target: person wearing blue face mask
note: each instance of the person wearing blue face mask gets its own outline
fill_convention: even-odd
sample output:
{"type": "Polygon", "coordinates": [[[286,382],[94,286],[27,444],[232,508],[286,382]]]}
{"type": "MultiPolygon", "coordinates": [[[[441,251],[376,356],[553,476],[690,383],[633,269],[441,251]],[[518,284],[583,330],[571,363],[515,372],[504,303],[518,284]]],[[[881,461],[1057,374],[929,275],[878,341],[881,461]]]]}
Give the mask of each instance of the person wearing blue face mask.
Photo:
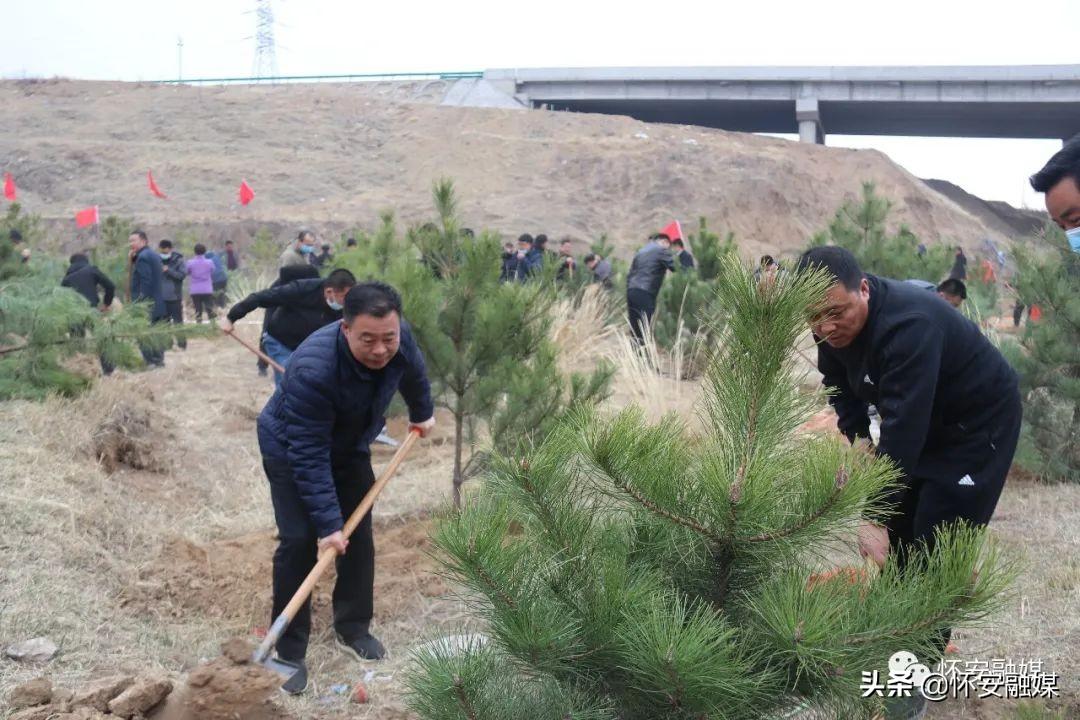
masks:
{"type": "Polygon", "coordinates": [[[1066,143],[1062,149],[1055,153],[1041,170],[1029,179],[1034,190],[1045,194],[1045,205],[1051,218],[1065,233],[1070,246],[1074,253],[1080,254],[1080,133],[1066,143]]]}
{"type": "MultiPolygon", "coordinates": [[[[289,360],[294,350],[310,335],[326,325],[341,320],[345,295],[356,283],[355,277],[347,270],[338,268],[332,271],[325,279],[317,277],[296,280],[252,294],[232,307],[220,327],[226,333],[233,333],[233,324],[258,307],[265,308],[270,314],[262,340],[263,349],[270,358],[287,369],[289,360]]],[[[275,371],[275,382],[280,385],[283,375],[275,371]]]]}
{"type": "Polygon", "coordinates": [[[309,230],[301,230],[296,239],[281,255],[279,259],[279,266],[283,267],[299,265],[307,265],[311,263],[316,246],[316,239],[314,233],[309,230]]]}

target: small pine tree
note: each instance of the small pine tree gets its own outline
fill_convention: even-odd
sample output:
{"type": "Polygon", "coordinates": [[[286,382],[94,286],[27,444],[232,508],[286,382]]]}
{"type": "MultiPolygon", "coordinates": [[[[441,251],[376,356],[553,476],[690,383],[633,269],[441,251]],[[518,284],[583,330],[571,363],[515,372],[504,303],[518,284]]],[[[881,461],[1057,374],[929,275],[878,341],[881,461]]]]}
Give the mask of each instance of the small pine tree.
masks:
{"type": "Polygon", "coordinates": [[[867,516],[881,517],[880,499],[897,477],[890,464],[830,438],[799,438],[795,430],[820,400],[799,394],[792,355],[808,314],[829,283],[823,276],[786,274],[763,290],[732,257],[721,269],[717,291],[731,313],[708,376],[701,411],[709,429],[697,438],[673,417],[652,426],[633,408],[607,419],[588,411],[563,420],[532,452],[496,459],[480,493],[463,510],[439,524],[434,538],[446,570],[464,586],[489,640],[462,649],[432,645],[420,652],[409,680],[412,709],[424,720],[720,718],[734,720],[777,717],[799,705],[845,719],[869,715],[874,699],[861,699],[861,672],[879,670],[886,678],[888,657],[903,648],[932,663],[942,629],[982,618],[996,604],[1012,573],[982,532],[958,528],[940,533],[935,551],[914,557],[902,573],[892,561],[880,573],[809,583],[815,558],[867,516]]]}
{"type": "MultiPolygon", "coordinates": [[[[709,230],[705,218],[700,217],[698,233],[689,234],[689,241],[695,260],[695,268],[686,272],[677,266],[677,271],[666,279],[657,300],[657,308],[653,322],[653,332],[659,346],[671,350],[678,341],[693,338],[711,345],[713,332],[720,325],[715,304],[715,284],[721,268],[728,258],[736,256],[738,250],[733,233],[729,232],[722,238],[709,230]]],[[[696,376],[702,368],[683,368],[688,377],[696,376]]]]}
{"type": "MultiPolygon", "coordinates": [[[[574,402],[595,402],[605,396],[612,370],[603,367],[590,377],[564,378],[556,366],[548,337],[555,294],[551,282],[500,283],[498,278],[502,251],[498,237],[484,233],[471,238],[461,232],[457,216],[457,201],[452,182],[441,179],[432,189],[439,221],[411,230],[409,236],[424,259],[419,263],[396,249],[396,241],[388,239],[386,257],[394,257],[384,277],[401,291],[406,316],[426,357],[428,372],[437,393],[437,404],[450,412],[454,420],[454,446],[453,489],[455,504],[460,504],[461,488],[474,460],[482,460],[486,454],[465,454],[473,444],[478,423],[491,422],[493,439],[499,446],[513,448],[528,446],[550,422],[574,402]]],[[[375,245],[354,267],[362,278],[380,256],[375,245]]],[[[393,219],[384,217],[384,226],[389,238],[393,219]]]]}
{"type": "Polygon", "coordinates": [[[67,288],[59,287],[59,279],[37,273],[0,284],[0,399],[19,398],[40,399],[50,394],[73,396],[90,387],[94,378],[70,363],[78,354],[99,357],[115,367],[138,368],[143,364],[137,345],[166,350],[178,334],[188,337],[205,334],[206,330],[193,326],[179,328],[162,323],[150,325],[148,308],[143,304],[129,305],[105,314],[90,306],[82,296],[67,288]]]}
{"type": "Polygon", "coordinates": [[[722,240],[719,235],[710,231],[707,227],[706,217],[701,216],[699,220],[698,232],[689,234],[689,244],[695,259],[696,267],[699,278],[706,281],[713,281],[718,277],[727,257],[737,252],[737,246],[733,232],[729,231],[722,240]]]}
{"type": "Polygon", "coordinates": [[[284,244],[278,242],[269,228],[261,226],[255,233],[253,242],[248,249],[250,261],[247,265],[253,265],[259,268],[277,268],[279,257],[284,249],[284,244]]]}
{"type": "Polygon", "coordinates": [[[1027,322],[1017,346],[1005,346],[1021,378],[1021,388],[1025,401],[1025,424],[1020,453],[1035,472],[1046,478],[1080,481],[1080,255],[1072,252],[1064,235],[1055,225],[1045,231],[1046,250],[1039,253],[1016,245],[1017,272],[1014,282],[1021,301],[1028,306],[1037,305],[1042,311],[1041,320],[1027,322]]]}
{"type": "Polygon", "coordinates": [[[811,242],[813,246],[836,245],[851,251],[865,271],[884,277],[902,280],[921,279],[936,283],[944,277],[950,267],[950,252],[944,244],[928,247],[923,255],[918,252],[919,240],[905,225],[891,236],[886,229],[886,222],[893,203],[877,194],[873,183],[867,182],[862,185],[862,194],[859,201],[846,201],[836,213],[827,230],[815,235],[811,242]]]}
{"type": "Polygon", "coordinates": [[[39,216],[22,212],[21,203],[13,202],[0,222],[0,280],[28,274],[31,270],[29,265],[22,260],[22,250],[39,246],[44,234],[39,216]],[[19,247],[10,241],[12,231],[19,233],[23,241],[19,247]]]}

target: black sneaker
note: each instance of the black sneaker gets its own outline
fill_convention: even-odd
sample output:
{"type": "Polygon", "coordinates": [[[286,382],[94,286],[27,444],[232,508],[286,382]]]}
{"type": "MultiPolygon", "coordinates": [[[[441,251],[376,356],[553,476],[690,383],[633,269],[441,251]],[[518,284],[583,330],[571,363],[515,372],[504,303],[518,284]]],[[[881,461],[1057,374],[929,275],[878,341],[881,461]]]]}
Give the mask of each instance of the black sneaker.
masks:
{"type": "Polygon", "coordinates": [[[344,650],[359,660],[379,660],[385,658],[386,650],[380,641],[368,632],[364,632],[349,641],[339,633],[336,634],[337,644],[344,650]]]}
{"type": "Polygon", "coordinates": [[[281,686],[281,690],[287,694],[294,696],[302,694],[306,691],[308,684],[308,676],[305,661],[296,662],[290,661],[284,661],[277,657],[276,662],[284,666],[294,667],[295,671],[281,686]]]}

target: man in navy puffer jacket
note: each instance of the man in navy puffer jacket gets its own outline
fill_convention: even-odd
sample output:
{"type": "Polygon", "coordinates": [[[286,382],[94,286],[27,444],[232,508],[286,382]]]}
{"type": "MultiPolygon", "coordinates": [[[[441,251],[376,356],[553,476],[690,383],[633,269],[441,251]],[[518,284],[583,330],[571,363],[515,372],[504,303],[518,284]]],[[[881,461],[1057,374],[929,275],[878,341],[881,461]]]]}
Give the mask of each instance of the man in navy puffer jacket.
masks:
{"type": "MultiPolygon", "coordinates": [[[[386,651],[368,629],[373,613],[374,550],[370,512],[349,541],[342,536],[343,523],[374,483],[369,447],[384,425],[384,414],[395,392],[400,390],[409,409],[410,425],[424,435],[434,426],[433,403],[423,358],[407,323],[401,319],[401,297],[385,283],[367,282],[355,286],[345,295],[342,321],[314,331],[293,353],[282,382],[258,418],[258,435],[264,469],[268,478],[280,541],[273,560],[273,618],[280,614],[322,552],[332,549],[340,553],[333,599],[334,624],[339,645],[361,659],[380,659],[386,651]]],[[[276,646],[279,658],[298,666],[299,670],[282,688],[296,694],[306,689],[307,677],[303,662],[310,630],[310,603],[299,612],[276,646]]]]}

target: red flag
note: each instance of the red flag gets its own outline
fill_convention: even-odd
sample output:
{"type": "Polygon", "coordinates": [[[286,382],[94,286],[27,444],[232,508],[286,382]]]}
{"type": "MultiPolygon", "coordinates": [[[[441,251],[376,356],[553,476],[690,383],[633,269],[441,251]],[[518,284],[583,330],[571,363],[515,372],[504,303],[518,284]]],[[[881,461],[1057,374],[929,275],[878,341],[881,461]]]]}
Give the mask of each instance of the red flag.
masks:
{"type": "Polygon", "coordinates": [[[242,180],[239,189],[239,200],[241,204],[246,206],[248,204],[254,199],[255,194],[251,187],[246,182],[246,180],[242,180]]]}
{"type": "Polygon", "coordinates": [[[1032,304],[1029,310],[1029,319],[1033,322],[1039,322],[1042,316],[1042,312],[1040,306],[1036,304],[1032,304]]]}
{"type": "Polygon", "coordinates": [[[16,199],[16,186],[12,174],[8,172],[4,174],[4,195],[7,200],[14,202],[16,199]]]}
{"type": "Polygon", "coordinates": [[[679,221],[673,221],[667,226],[661,230],[661,233],[667,235],[672,241],[684,239],[679,221]]]}
{"type": "Polygon", "coordinates": [[[152,174],[152,171],[148,170],[147,174],[149,187],[151,193],[157,197],[163,199],[167,196],[160,190],[155,181],[152,174]]]}
{"type": "Polygon", "coordinates": [[[92,225],[97,225],[99,222],[99,217],[98,206],[93,206],[80,211],[75,214],[75,221],[78,228],[82,228],[92,225]]]}

